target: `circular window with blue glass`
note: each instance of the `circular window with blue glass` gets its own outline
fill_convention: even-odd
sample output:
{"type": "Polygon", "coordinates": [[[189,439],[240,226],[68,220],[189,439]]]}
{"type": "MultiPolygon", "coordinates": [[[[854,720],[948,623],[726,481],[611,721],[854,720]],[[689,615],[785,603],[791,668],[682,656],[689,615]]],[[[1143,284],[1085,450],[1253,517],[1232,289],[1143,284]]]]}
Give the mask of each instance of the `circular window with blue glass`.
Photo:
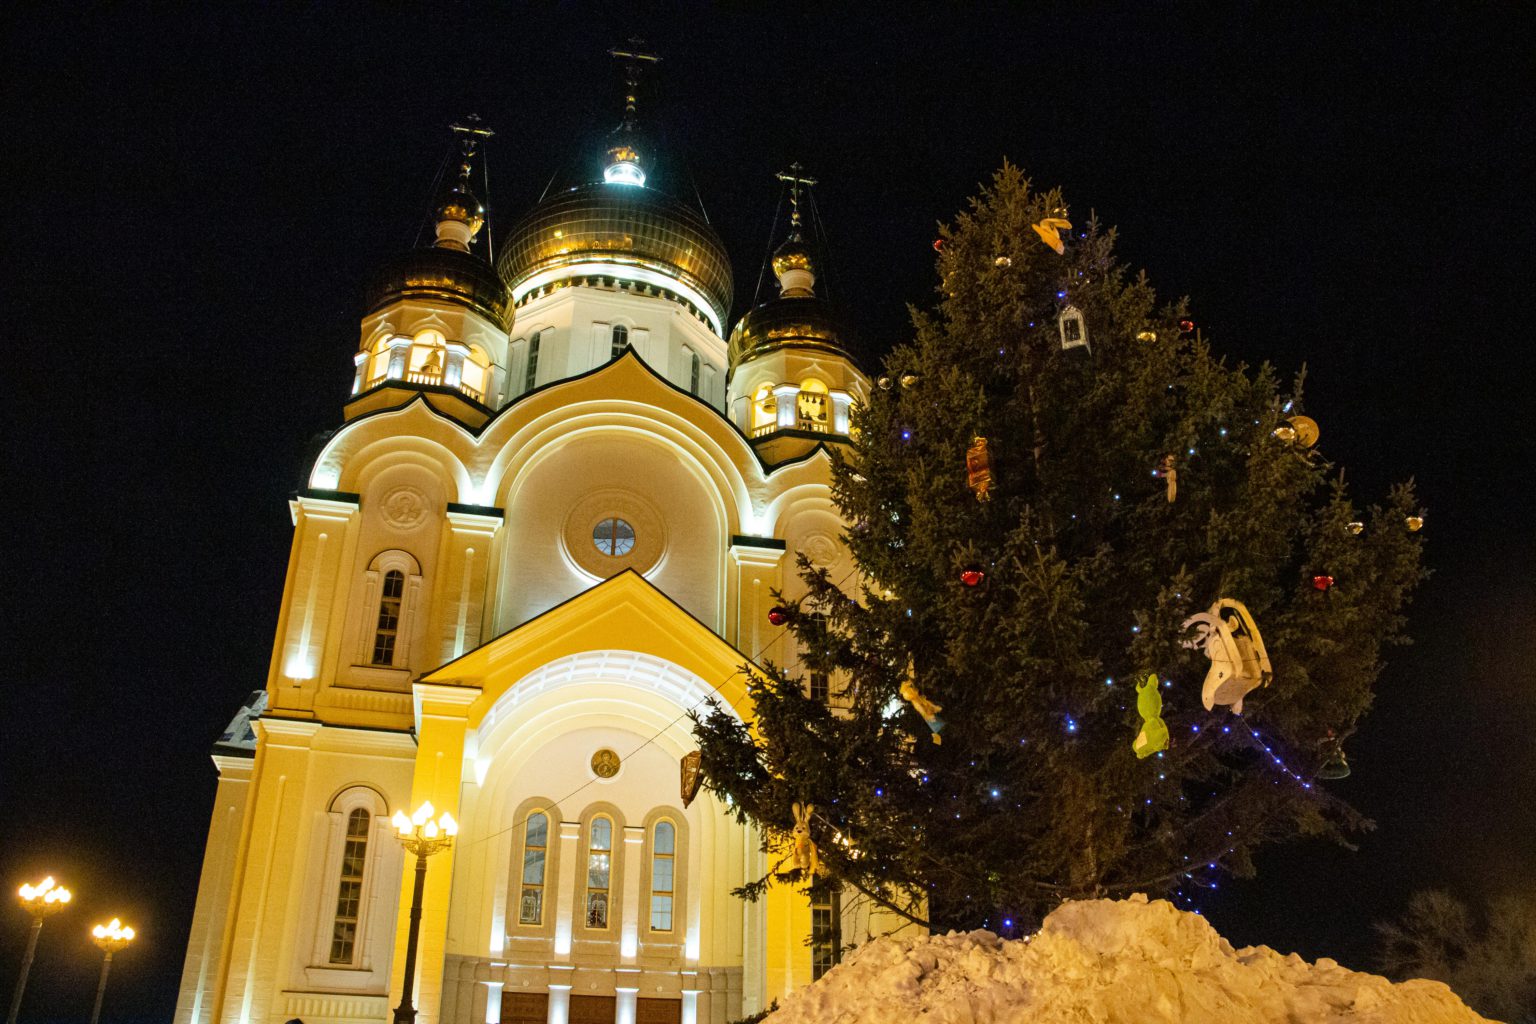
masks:
{"type": "Polygon", "coordinates": [[[597,523],[593,530],[593,541],[599,552],[607,556],[614,557],[627,555],[633,550],[636,537],[634,529],[626,520],[616,517],[608,517],[597,523]]]}

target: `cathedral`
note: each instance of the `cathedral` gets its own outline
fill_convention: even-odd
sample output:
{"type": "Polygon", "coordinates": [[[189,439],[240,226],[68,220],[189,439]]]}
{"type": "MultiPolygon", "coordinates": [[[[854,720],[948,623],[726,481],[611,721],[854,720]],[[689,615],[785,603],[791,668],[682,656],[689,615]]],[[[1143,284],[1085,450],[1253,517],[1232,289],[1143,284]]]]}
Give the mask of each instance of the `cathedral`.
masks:
{"type": "MultiPolygon", "coordinates": [[[[175,1024],[353,1024],[388,1021],[407,997],[425,1024],[722,1024],[759,1011],[827,969],[845,945],[895,928],[865,907],[777,883],[756,903],[731,894],[775,865],[761,834],[706,790],[694,798],[683,776],[693,744],[689,714],[710,700],[750,722],[745,672],[765,661],[795,669],[797,654],[771,615],[775,590],[798,593],[798,555],[846,580],[854,574],[830,491],[831,459],[868,387],[817,284],[817,261],[800,219],[806,178],[787,174],[794,210],[770,259],[778,293],[731,325],[732,269],[721,240],[636,127],[633,55],[626,117],[576,181],[550,191],[491,246],[472,173],[488,131],[457,125],[455,158],[433,212],[435,238],[379,268],[365,294],[349,398],[290,505],[294,531],[266,687],[252,695],[213,750],[218,780],[175,1024]],[[451,842],[428,858],[418,904],[413,893],[416,857],[404,851],[391,818],[429,805],[458,824],[451,842]]],[[[826,680],[806,677],[811,693],[828,700],[826,680]]]]}

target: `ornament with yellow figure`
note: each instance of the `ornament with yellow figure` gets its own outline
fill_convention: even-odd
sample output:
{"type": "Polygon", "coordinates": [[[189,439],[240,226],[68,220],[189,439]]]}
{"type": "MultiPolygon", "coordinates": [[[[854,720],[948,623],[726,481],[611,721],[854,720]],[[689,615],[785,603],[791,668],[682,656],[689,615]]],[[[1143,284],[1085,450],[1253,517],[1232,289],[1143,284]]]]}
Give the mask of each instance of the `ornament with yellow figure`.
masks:
{"type": "Polygon", "coordinates": [[[902,698],[909,702],[923,719],[931,731],[933,744],[942,744],[941,733],[946,723],[939,717],[942,707],[924,696],[909,678],[901,683],[899,691],[902,698]]]}
{"type": "Polygon", "coordinates": [[[791,836],[791,862],[794,868],[799,870],[802,878],[810,879],[823,872],[818,851],[810,833],[810,820],[815,810],[814,805],[793,802],[792,807],[794,824],[791,836]]]}
{"type": "Polygon", "coordinates": [[[1227,597],[1215,602],[1207,612],[1197,614],[1185,620],[1181,628],[1196,627],[1195,637],[1183,642],[1185,647],[1204,650],[1211,663],[1202,691],[1202,702],[1207,711],[1219,704],[1230,705],[1234,713],[1241,714],[1244,697],[1254,689],[1268,685],[1274,674],[1256,623],[1242,602],[1227,597]]]}
{"type": "Polygon", "coordinates": [[[1054,216],[1044,218],[1031,226],[1042,242],[1055,251],[1059,255],[1064,253],[1065,244],[1060,234],[1061,230],[1071,230],[1072,224],[1063,217],[1054,216]]]}
{"type": "Polygon", "coordinates": [[[1142,728],[1133,741],[1132,748],[1139,760],[1168,747],[1169,733],[1166,725],[1161,718],[1162,700],[1159,689],[1159,681],[1156,674],[1149,674],[1144,681],[1137,685],[1137,710],[1143,720],[1142,728]]]}

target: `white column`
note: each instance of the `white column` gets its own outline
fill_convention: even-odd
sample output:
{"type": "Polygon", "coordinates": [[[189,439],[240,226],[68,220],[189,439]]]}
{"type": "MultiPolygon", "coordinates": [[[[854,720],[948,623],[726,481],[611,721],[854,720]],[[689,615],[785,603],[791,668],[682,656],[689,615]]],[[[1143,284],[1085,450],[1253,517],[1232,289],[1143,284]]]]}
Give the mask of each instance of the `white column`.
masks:
{"type": "Polygon", "coordinates": [[[445,386],[457,388],[462,381],[464,361],[469,352],[468,347],[461,342],[449,341],[446,345],[446,355],[443,380],[445,386]]]}
{"type": "Polygon", "coordinates": [[[626,826],[624,830],[623,877],[624,881],[621,926],[621,962],[628,964],[635,963],[638,950],[638,933],[640,918],[640,897],[641,877],[643,873],[642,858],[645,829],[640,826],[626,826]]]}
{"type": "Polygon", "coordinates": [[[830,392],[830,397],[833,404],[833,420],[832,429],[835,434],[848,435],[850,428],[850,417],[851,397],[847,392],[834,390],[830,392]]]}
{"type": "Polygon", "coordinates": [[[797,422],[796,402],[799,394],[799,386],[794,384],[782,384],[775,387],[772,392],[776,401],[776,426],[780,429],[790,429],[795,427],[797,422]]]}
{"type": "Polygon", "coordinates": [[[355,366],[354,381],[351,394],[355,395],[361,392],[366,382],[364,378],[369,357],[369,353],[363,351],[355,354],[354,358],[355,366]]]}
{"type": "MultiPolygon", "coordinates": [[[[561,961],[569,961],[572,945],[572,936],[574,901],[576,890],[584,886],[586,872],[578,870],[577,859],[577,844],[580,834],[581,826],[579,822],[562,821],[559,828],[558,872],[555,877],[561,880],[556,909],[554,953],[561,961]]],[[[555,1020],[553,1014],[554,998],[552,994],[551,1001],[551,1021],[555,1020]]]]}
{"type": "Polygon", "coordinates": [[[392,379],[403,379],[406,373],[407,359],[411,344],[411,339],[407,337],[396,337],[389,342],[391,353],[386,376],[392,379]]]}
{"type": "Polygon", "coordinates": [[[615,1024],[635,1024],[636,1018],[638,989],[634,987],[616,987],[616,1009],[615,1024]]]}
{"type": "Polygon", "coordinates": [[[549,995],[547,1024],[568,1024],[571,988],[570,984],[549,984],[549,995]]]}
{"type": "Polygon", "coordinates": [[[488,1024],[500,1024],[503,982],[497,981],[489,981],[484,983],[486,990],[484,1021],[488,1024]]]}

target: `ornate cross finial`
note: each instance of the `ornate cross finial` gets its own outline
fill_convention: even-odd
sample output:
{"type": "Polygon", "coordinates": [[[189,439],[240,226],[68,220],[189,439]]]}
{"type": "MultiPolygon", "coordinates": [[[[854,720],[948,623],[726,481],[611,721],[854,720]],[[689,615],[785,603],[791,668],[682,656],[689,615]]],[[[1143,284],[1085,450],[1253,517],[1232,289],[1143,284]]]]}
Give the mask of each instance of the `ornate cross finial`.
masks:
{"type": "Polygon", "coordinates": [[[478,114],[470,114],[461,121],[450,125],[450,130],[459,137],[462,156],[460,170],[461,181],[467,183],[470,175],[470,162],[481,142],[493,136],[495,132],[484,126],[478,114]]]}
{"type": "Polygon", "coordinates": [[[635,117],[639,77],[642,65],[659,63],[662,57],[644,51],[644,40],[632,36],[628,41],[628,49],[615,48],[608,51],[611,57],[625,61],[626,85],[626,99],[625,118],[626,124],[632,123],[635,117]]]}
{"type": "Polygon", "coordinates": [[[793,234],[798,237],[801,226],[801,216],[799,204],[802,191],[802,187],[810,187],[817,184],[816,179],[803,176],[804,167],[797,161],[791,165],[789,173],[780,172],[776,175],[777,179],[790,185],[792,210],[791,215],[791,225],[793,234]]]}

